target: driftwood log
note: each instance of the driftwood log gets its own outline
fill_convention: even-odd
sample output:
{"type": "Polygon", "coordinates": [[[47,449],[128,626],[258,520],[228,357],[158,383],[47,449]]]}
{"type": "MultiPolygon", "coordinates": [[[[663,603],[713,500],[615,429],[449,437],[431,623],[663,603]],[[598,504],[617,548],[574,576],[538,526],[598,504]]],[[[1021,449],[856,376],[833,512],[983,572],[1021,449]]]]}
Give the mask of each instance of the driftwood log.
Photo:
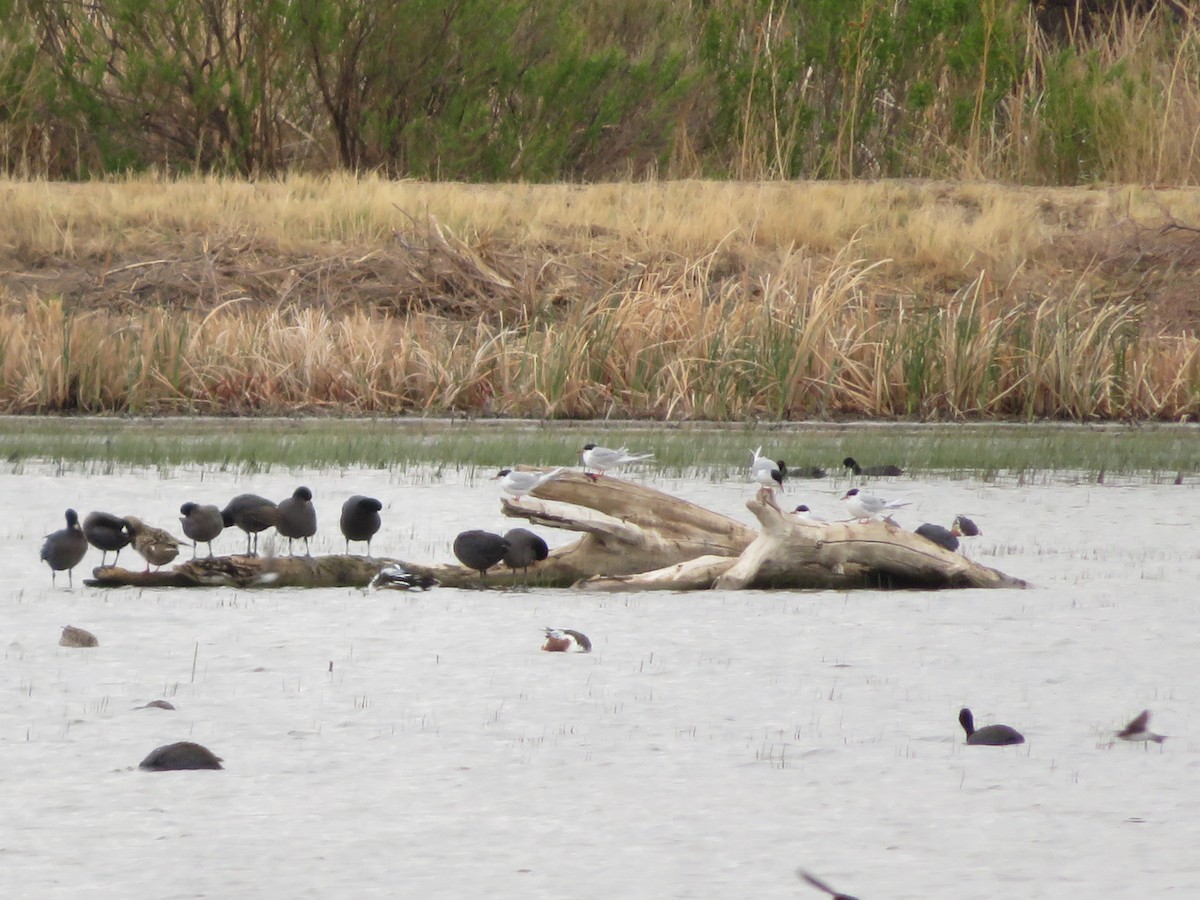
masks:
{"type": "Polygon", "coordinates": [[[645,573],[613,577],[598,576],[581,583],[578,587],[594,590],[625,591],[655,589],[702,589],[708,587],[725,590],[753,588],[827,589],[886,588],[1024,588],[1026,582],[977,563],[885,520],[814,523],[780,510],[770,490],[763,488],[747,505],[763,528],[736,560],[703,557],[645,573]]]}
{"type": "Polygon", "coordinates": [[[344,555],[313,557],[259,557],[236,555],[223,557],[197,558],[172,567],[150,571],[130,570],[114,566],[96,568],[85,584],[95,587],[204,587],[219,586],[243,588],[320,587],[366,587],[384,566],[397,562],[391,559],[344,555]]]}
{"type": "MultiPolygon", "coordinates": [[[[1025,587],[1024,582],[945,549],[888,521],[812,523],[780,510],[771,491],[764,488],[746,505],[761,524],[759,533],[736,520],[646,486],[606,476],[598,478],[567,471],[518,500],[502,499],[501,513],[534,525],[579,533],[579,540],[551,551],[549,558],[519,572],[496,566],[485,577],[460,565],[400,564],[413,574],[435,578],[443,586],[574,586],[582,590],[613,591],[773,588],[806,589],[1025,587]]],[[[397,560],[341,555],[320,557],[221,557],[191,560],[169,569],[143,573],[114,567],[97,568],[90,586],[190,587],[199,586],[262,587],[360,587],[368,585],[379,571],[397,560]]]]}
{"type": "MultiPolygon", "coordinates": [[[[594,478],[577,472],[566,472],[543,484],[519,500],[501,499],[501,511],[505,516],[527,520],[531,525],[572,531],[582,535],[575,543],[552,550],[548,559],[525,572],[493,568],[486,576],[487,585],[528,585],[568,587],[598,575],[619,576],[644,572],[710,555],[732,562],[755,538],[755,531],[738,521],[663,492],[632,482],[607,476],[594,478]]],[[[480,574],[457,565],[427,566],[405,563],[411,571],[436,578],[444,586],[480,585],[480,574]]]]}

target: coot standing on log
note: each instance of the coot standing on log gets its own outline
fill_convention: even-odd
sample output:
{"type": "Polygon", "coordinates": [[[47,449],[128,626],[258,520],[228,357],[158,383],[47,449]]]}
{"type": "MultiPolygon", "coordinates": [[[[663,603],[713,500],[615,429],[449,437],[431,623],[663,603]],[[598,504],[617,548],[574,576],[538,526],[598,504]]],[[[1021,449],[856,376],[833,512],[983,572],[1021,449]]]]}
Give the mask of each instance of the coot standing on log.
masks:
{"type": "Polygon", "coordinates": [[[503,558],[503,562],[511,569],[515,570],[521,568],[526,575],[529,566],[536,562],[547,559],[549,551],[548,545],[542,537],[525,528],[513,528],[504,534],[503,539],[508,542],[509,548],[503,558]]]}
{"type": "Polygon", "coordinates": [[[510,548],[510,544],[504,537],[490,532],[476,529],[460,533],[454,540],[453,551],[457,559],[466,567],[480,572],[481,583],[486,583],[486,570],[504,559],[510,548]]]}
{"type": "Polygon", "coordinates": [[[360,542],[365,541],[367,545],[367,557],[370,558],[370,543],[372,538],[379,530],[381,526],[380,512],[383,504],[377,499],[355,494],[343,503],[340,520],[340,528],[346,541],[346,553],[349,554],[349,543],[353,541],[360,542]]]}
{"type": "Polygon", "coordinates": [[[247,555],[258,555],[258,533],[278,525],[278,509],[274,502],[258,495],[250,494],[241,494],[232,499],[221,512],[224,527],[238,527],[247,534],[247,555]],[[251,550],[251,539],[253,535],[253,550],[251,550]]]}
{"type": "Polygon", "coordinates": [[[925,523],[915,529],[915,533],[938,545],[952,552],[956,551],[959,545],[958,539],[952,530],[933,523],[925,523]]]}
{"type": "Polygon", "coordinates": [[[214,505],[203,505],[188,501],[180,507],[182,529],[185,536],[193,541],[193,558],[196,558],[196,548],[199,543],[207,543],[210,559],[213,555],[211,543],[224,529],[224,522],[221,511],[214,505]]]}
{"type": "Polygon", "coordinates": [[[102,551],[101,567],[105,566],[108,552],[115,551],[114,566],[119,558],[119,552],[132,541],[132,534],[126,521],[121,517],[105,512],[93,511],[86,516],[81,527],[88,543],[102,551]]]}
{"type": "Polygon", "coordinates": [[[40,558],[50,566],[52,573],[52,586],[54,586],[57,571],[68,570],[69,586],[73,587],[72,569],[82,561],[88,547],[88,541],[79,523],[77,512],[73,509],[66,509],[65,516],[67,527],[47,535],[41,549],[40,558]]]}
{"type": "Polygon", "coordinates": [[[312,492],[306,487],[301,486],[295,489],[291,497],[280,502],[277,506],[279,521],[276,527],[280,535],[289,538],[289,555],[292,555],[293,539],[304,539],[306,556],[311,556],[309,540],[317,531],[317,518],[315,509],[312,503],[312,492]]]}
{"type": "Polygon", "coordinates": [[[982,745],[997,746],[1023,744],[1025,740],[1023,735],[1009,726],[998,724],[989,725],[979,729],[975,729],[973,715],[970,709],[964,708],[960,710],[959,721],[967,736],[966,743],[970,745],[982,745]]]}

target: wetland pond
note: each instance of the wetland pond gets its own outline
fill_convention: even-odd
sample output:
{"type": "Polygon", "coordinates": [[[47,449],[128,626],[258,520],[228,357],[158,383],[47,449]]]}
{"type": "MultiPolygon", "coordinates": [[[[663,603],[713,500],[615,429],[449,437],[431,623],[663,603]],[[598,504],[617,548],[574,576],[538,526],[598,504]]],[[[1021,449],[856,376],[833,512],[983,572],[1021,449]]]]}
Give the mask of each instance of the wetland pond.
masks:
{"type": "MultiPolygon", "coordinates": [[[[9,896],[44,897],[819,897],[794,875],[801,866],[860,898],[1200,896],[1200,719],[1200,563],[1194,479],[1096,478],[1062,472],[977,479],[933,471],[868,484],[877,494],[913,502],[895,518],[907,528],[969,514],[985,533],[963,543],[972,557],[1032,583],[1028,591],[587,593],[567,590],[136,590],[81,587],[101,555],[90,549],[70,591],[37,560],[43,534],[62,527],[65,507],[136,515],[176,532],[182,501],[222,504],[243,490],[282,500],[300,483],[313,489],[320,526],[313,553],[343,552],[337,510],[351,493],[374,494],[385,504],[375,553],[423,562],[450,561],[453,536],[466,528],[506,529],[492,469],[350,468],[239,473],[212,467],[112,468],[24,461],[0,473],[4,671],[0,729],[6,809],[0,880],[9,896]],[[225,772],[143,773],[135,767],[155,746],[197,740],[225,758],[225,772]],[[969,705],[978,723],[1007,722],[1027,736],[1021,747],[967,747],[956,718],[969,705]],[[540,653],[543,625],[578,628],[594,641],[592,654],[540,653]],[[1164,745],[1109,745],[1114,731],[1145,707],[1164,745]],[[67,623],[93,631],[98,649],[65,649],[56,643],[67,623]],[[163,698],[177,711],[135,708],[163,698]]],[[[739,478],[667,476],[649,469],[628,476],[753,523],[743,505],[755,488],[739,478]]],[[[836,518],[849,480],[843,475],[788,483],[782,499],[836,518]]],[[[217,539],[219,554],[242,547],[240,531],[217,539]]],[[[538,528],[556,546],[573,537],[538,528]]],[[[143,564],[127,549],[121,564],[143,564]]]]}

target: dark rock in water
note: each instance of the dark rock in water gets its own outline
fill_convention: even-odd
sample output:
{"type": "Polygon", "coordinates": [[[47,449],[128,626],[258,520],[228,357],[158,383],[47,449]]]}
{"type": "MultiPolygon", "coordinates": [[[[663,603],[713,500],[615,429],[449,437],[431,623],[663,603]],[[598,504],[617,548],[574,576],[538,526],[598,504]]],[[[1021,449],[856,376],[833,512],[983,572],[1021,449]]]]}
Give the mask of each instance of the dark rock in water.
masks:
{"type": "Polygon", "coordinates": [[[154,750],[139,764],[139,768],[150,771],[165,771],[207,769],[222,769],[222,760],[202,745],[192,742],[185,741],[162,746],[154,750]]]}
{"type": "Polygon", "coordinates": [[[63,627],[62,634],[59,641],[59,646],[83,648],[98,646],[98,639],[91,633],[83,629],[68,625],[63,627]]]}
{"type": "Polygon", "coordinates": [[[168,701],[162,700],[156,700],[148,703],[143,706],[137,707],[135,709],[149,709],[153,708],[173,711],[177,708],[168,701]]]}

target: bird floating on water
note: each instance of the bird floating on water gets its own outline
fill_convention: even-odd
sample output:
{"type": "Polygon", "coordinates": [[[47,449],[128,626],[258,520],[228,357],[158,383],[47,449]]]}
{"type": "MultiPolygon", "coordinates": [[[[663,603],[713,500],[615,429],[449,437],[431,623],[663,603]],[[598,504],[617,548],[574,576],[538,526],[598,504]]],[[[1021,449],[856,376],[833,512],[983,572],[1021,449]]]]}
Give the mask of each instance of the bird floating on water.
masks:
{"type": "Polygon", "coordinates": [[[982,745],[997,746],[1023,744],[1026,740],[1022,734],[1009,726],[998,724],[988,725],[975,730],[973,716],[970,709],[964,708],[960,710],[959,719],[960,724],[966,733],[966,743],[970,745],[982,745]]]}
{"type": "Polygon", "coordinates": [[[852,474],[859,476],[898,476],[903,475],[904,470],[897,466],[889,464],[885,465],[876,465],[863,467],[858,464],[853,457],[848,456],[843,461],[843,465],[851,470],[852,474]]]}
{"type": "Polygon", "coordinates": [[[166,771],[212,769],[218,770],[223,769],[223,760],[207,748],[197,743],[187,741],[183,741],[155,748],[139,765],[140,769],[152,771],[166,771]]]}
{"type": "Polygon", "coordinates": [[[574,645],[579,652],[591,652],[592,644],[589,638],[581,632],[571,629],[561,629],[546,627],[544,631],[546,639],[541,649],[548,652],[568,652],[574,645]]]}

